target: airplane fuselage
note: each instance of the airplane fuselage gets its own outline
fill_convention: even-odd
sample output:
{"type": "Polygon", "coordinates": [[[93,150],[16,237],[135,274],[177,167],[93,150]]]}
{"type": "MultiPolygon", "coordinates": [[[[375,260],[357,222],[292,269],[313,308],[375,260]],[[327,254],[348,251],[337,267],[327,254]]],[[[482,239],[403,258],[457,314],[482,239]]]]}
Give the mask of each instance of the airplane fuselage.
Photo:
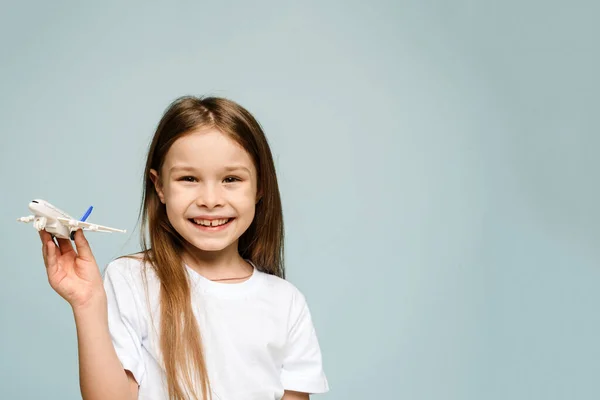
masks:
{"type": "Polygon", "coordinates": [[[73,229],[61,224],[56,218],[63,217],[61,218],[73,219],[71,216],[47,202],[40,199],[36,199],[29,203],[28,208],[35,215],[34,224],[41,219],[45,217],[45,230],[49,233],[60,238],[69,239],[73,229]]]}
{"type": "Polygon", "coordinates": [[[77,230],[112,233],[115,232],[126,233],[125,229],[119,229],[88,222],[87,218],[92,211],[93,206],[90,206],[83,216],[78,220],[44,200],[36,199],[30,202],[28,206],[33,215],[17,218],[17,221],[27,223],[33,222],[34,228],[38,231],[45,230],[55,237],[74,240],[74,235],[77,230]]]}

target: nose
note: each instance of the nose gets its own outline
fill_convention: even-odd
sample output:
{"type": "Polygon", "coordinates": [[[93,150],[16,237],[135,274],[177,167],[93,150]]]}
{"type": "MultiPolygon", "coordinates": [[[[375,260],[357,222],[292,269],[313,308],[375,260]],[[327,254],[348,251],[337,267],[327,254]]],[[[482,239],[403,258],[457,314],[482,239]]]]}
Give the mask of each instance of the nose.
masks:
{"type": "Polygon", "coordinates": [[[201,207],[205,207],[210,209],[217,207],[222,206],[224,202],[223,195],[223,191],[220,185],[216,184],[208,184],[204,185],[196,199],[196,204],[201,207]]]}

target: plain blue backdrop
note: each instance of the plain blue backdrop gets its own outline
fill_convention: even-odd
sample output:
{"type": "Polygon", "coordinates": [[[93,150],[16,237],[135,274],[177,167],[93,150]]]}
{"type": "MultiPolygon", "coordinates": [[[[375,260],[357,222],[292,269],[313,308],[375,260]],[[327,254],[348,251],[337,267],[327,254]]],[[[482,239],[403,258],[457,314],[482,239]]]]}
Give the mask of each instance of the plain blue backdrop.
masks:
{"type": "Polygon", "coordinates": [[[78,399],[76,336],[71,309],[47,284],[37,232],[15,219],[28,214],[27,202],[42,197],[78,217],[94,204],[90,221],[128,229],[133,234],[88,234],[101,269],[114,257],[138,250],[137,222],[145,151],[163,110],[177,96],[209,94],[230,97],[248,108],[263,125],[274,151],[284,205],[288,275],[309,300],[332,392],[315,398],[330,400],[387,399],[435,400],[600,399],[600,290],[599,134],[598,105],[600,58],[597,2],[487,1],[362,1],[246,2],[241,1],[97,2],[39,1],[5,3],[0,14],[1,249],[0,254],[0,399],[78,399]]]}

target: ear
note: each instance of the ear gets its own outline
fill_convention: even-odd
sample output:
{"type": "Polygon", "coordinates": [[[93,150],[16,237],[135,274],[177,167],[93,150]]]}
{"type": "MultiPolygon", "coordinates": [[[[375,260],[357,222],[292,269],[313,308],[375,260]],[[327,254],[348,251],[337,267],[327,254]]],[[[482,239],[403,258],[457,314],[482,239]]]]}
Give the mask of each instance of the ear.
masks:
{"type": "Polygon", "coordinates": [[[150,179],[151,179],[153,183],[158,196],[161,202],[161,203],[165,204],[164,195],[160,178],[156,170],[152,169],[150,171],[150,179]]]}
{"type": "Polygon", "coordinates": [[[256,196],[255,205],[259,203],[263,196],[262,193],[262,191],[258,191],[256,196]]]}

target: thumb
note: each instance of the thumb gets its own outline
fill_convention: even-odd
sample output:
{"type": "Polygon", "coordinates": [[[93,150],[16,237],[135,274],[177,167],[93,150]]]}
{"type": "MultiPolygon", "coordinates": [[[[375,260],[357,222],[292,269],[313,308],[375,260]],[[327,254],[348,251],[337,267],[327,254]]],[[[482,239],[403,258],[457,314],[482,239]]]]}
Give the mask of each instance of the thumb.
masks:
{"type": "Polygon", "coordinates": [[[74,239],[78,255],[82,260],[89,262],[94,262],[94,257],[88,242],[83,233],[83,230],[79,229],[75,232],[74,239]]]}

